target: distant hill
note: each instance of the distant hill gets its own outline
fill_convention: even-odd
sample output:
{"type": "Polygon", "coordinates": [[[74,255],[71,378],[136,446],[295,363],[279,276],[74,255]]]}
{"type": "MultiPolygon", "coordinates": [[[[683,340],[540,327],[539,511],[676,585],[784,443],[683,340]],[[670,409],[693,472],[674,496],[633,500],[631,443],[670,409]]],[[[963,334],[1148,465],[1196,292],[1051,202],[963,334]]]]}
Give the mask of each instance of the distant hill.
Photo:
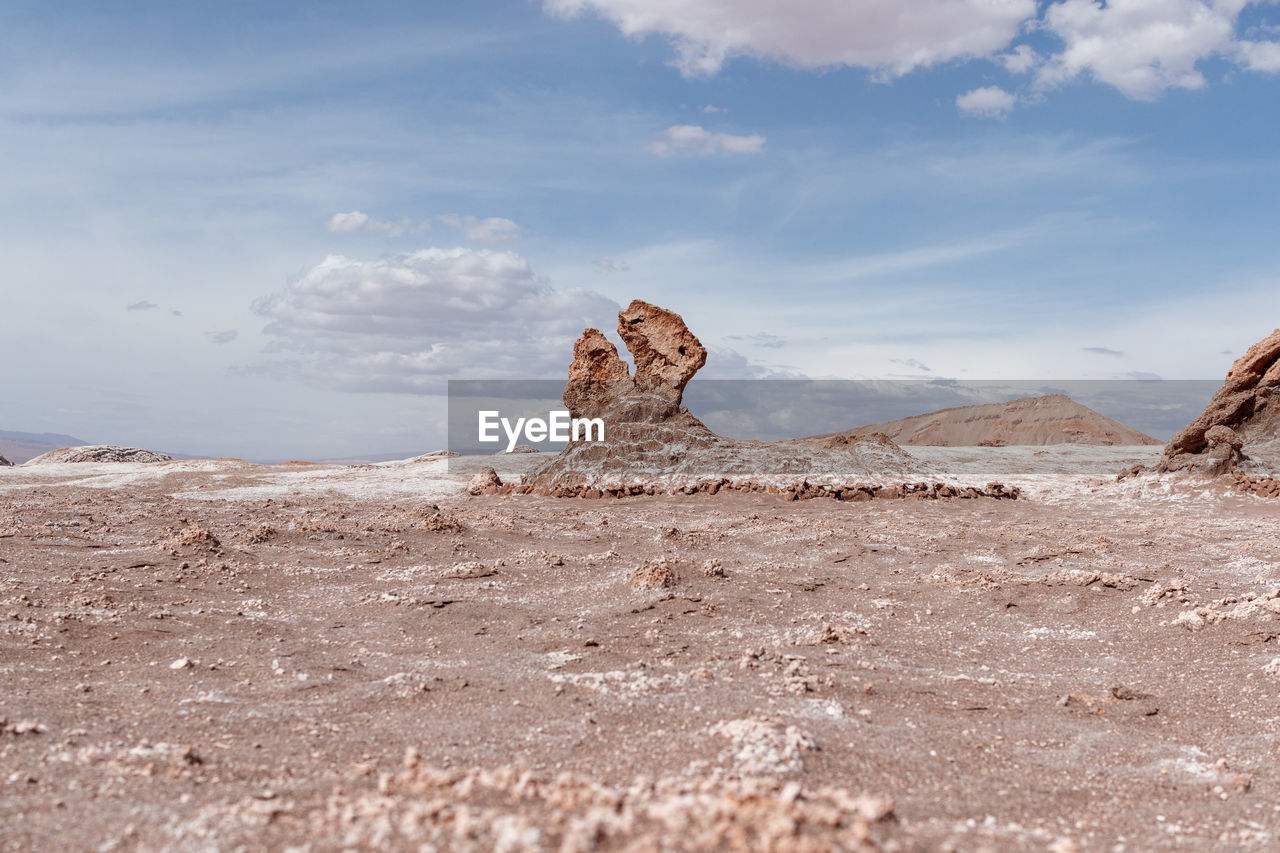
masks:
{"type": "Polygon", "coordinates": [[[69,435],[52,433],[33,433],[16,431],[0,430],[0,455],[17,465],[53,450],[65,447],[86,445],[90,442],[69,435]]]}
{"type": "Polygon", "coordinates": [[[900,445],[965,446],[1047,445],[1056,444],[1119,445],[1157,445],[1161,442],[1060,394],[1015,399],[1008,402],[959,407],[855,428],[834,435],[851,436],[884,433],[900,445]]]}

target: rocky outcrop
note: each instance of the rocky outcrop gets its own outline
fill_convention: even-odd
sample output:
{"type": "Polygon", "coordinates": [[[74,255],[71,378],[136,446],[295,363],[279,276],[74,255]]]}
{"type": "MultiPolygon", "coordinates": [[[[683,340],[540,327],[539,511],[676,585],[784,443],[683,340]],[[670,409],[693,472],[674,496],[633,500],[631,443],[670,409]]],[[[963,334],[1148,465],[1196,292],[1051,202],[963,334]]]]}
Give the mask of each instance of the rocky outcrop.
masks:
{"type": "Polygon", "coordinates": [[[4,456],[0,455],[0,467],[13,467],[14,463],[5,458],[4,456]]]}
{"type": "Polygon", "coordinates": [[[619,314],[618,331],[634,358],[636,369],[632,377],[611,343],[596,329],[587,329],[576,344],[563,399],[573,416],[600,417],[605,423],[605,440],[572,442],[565,450],[509,489],[556,495],[646,494],[743,489],[780,491],[801,481],[839,491],[842,484],[863,482],[881,485],[934,477],[931,469],[882,436],[853,438],[838,444],[818,444],[801,440],[774,442],[739,440],[717,435],[681,405],[684,388],[708,357],[705,349],[676,313],[636,299],[619,314]]]}
{"type": "Polygon", "coordinates": [[[474,496],[493,494],[499,493],[503,487],[503,483],[496,471],[491,467],[483,467],[471,479],[466,488],[468,494],[474,496]]]}
{"type": "Polygon", "coordinates": [[[1231,366],[1221,387],[1213,396],[1202,414],[1176,434],[1166,445],[1158,469],[1162,471],[1197,470],[1209,473],[1222,473],[1234,469],[1237,463],[1248,460],[1272,467],[1280,461],[1280,379],[1280,328],[1255,344],[1231,366]]]}
{"type": "Polygon", "coordinates": [[[171,456],[142,449],[107,445],[89,445],[85,446],[62,448],[48,452],[26,462],[24,466],[61,463],[118,463],[123,462],[148,463],[172,461],[171,456]]]}
{"type": "Polygon", "coordinates": [[[574,417],[596,417],[611,403],[639,392],[657,397],[675,406],[680,406],[685,385],[706,362],[707,352],[677,313],[635,299],[619,316],[617,331],[632,355],[636,368],[634,377],[612,343],[597,329],[587,328],[576,343],[563,398],[564,403],[574,417]]]}
{"type": "Polygon", "coordinates": [[[633,357],[636,368],[634,379],[637,389],[657,394],[679,406],[685,385],[706,362],[707,352],[696,337],[689,331],[681,317],[676,313],[635,299],[619,316],[618,332],[633,357]]]}

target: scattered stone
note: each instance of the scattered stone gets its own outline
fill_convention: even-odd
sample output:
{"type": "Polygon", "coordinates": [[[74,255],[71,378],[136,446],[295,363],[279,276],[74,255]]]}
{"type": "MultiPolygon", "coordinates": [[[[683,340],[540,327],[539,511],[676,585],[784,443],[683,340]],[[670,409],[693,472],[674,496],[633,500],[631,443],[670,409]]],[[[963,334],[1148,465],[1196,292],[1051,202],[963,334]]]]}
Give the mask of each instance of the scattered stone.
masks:
{"type": "Polygon", "coordinates": [[[188,549],[197,550],[217,550],[220,546],[220,541],[210,530],[194,525],[188,525],[164,541],[163,546],[172,552],[188,549]]]}
{"type": "Polygon", "coordinates": [[[673,587],[678,581],[678,576],[664,559],[647,561],[635,570],[631,579],[632,586],[641,590],[652,590],[673,587]]]}
{"type": "Polygon", "coordinates": [[[497,574],[497,569],[478,561],[459,562],[448,569],[443,570],[440,574],[441,578],[460,579],[475,579],[487,577],[497,574]]]}
{"type": "Polygon", "coordinates": [[[20,736],[30,734],[41,734],[47,731],[45,726],[33,720],[21,720],[14,723],[9,723],[6,718],[0,717],[0,733],[11,734],[16,736],[20,736]]]}
{"type": "Polygon", "coordinates": [[[189,658],[184,656],[173,661],[169,666],[170,670],[178,671],[195,667],[194,662],[189,658]]]}
{"type": "Polygon", "coordinates": [[[722,578],[726,577],[725,571],[718,560],[714,559],[707,559],[702,566],[702,574],[707,577],[722,578]]]}

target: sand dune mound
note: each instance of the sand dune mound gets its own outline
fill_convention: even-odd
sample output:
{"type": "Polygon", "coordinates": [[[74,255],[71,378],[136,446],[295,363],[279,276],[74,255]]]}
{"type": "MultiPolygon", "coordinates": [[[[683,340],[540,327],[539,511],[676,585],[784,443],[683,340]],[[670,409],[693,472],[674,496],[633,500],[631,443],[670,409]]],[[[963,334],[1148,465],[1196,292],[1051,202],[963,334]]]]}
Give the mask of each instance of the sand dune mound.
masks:
{"type": "Polygon", "coordinates": [[[1241,463],[1250,468],[1274,471],[1280,464],[1280,328],[1256,344],[1232,364],[1221,388],[1214,394],[1203,413],[1175,435],[1166,445],[1158,470],[1169,471],[1188,469],[1219,473],[1231,470],[1241,463]]]}
{"type": "Polygon", "coordinates": [[[670,492],[697,488],[703,491],[747,485],[774,489],[801,482],[837,484],[885,484],[930,479],[933,471],[884,436],[820,443],[799,440],[775,442],[731,439],[714,433],[680,404],[685,385],[705,362],[707,352],[676,313],[637,300],[619,314],[618,331],[638,365],[633,378],[614,347],[597,329],[587,329],[578,341],[563,400],[574,416],[600,417],[607,426],[605,441],[575,441],[550,462],[525,478],[524,485],[536,492],[556,494],[606,490],[622,487],[670,492]]]}
{"type": "Polygon", "coordinates": [[[142,449],[107,445],[89,445],[85,446],[62,448],[45,453],[26,462],[25,466],[60,463],[127,462],[138,462],[145,463],[171,461],[171,456],[142,449]]]}
{"type": "Polygon", "coordinates": [[[838,434],[849,436],[882,433],[901,445],[956,446],[995,446],[1073,444],[1110,446],[1125,445],[1158,445],[1159,441],[1060,394],[1021,398],[1007,402],[951,408],[892,421],[855,428],[838,434]]]}

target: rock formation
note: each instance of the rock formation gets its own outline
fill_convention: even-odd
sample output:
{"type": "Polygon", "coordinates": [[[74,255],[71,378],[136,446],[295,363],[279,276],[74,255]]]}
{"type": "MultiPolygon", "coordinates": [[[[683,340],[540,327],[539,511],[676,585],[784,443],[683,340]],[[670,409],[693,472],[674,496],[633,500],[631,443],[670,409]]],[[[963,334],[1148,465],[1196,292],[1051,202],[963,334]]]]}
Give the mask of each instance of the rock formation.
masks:
{"type": "Polygon", "coordinates": [[[60,448],[41,455],[26,462],[24,466],[60,463],[125,462],[134,462],[147,463],[173,461],[171,456],[142,449],[107,445],[89,445],[87,446],[60,448]]]}
{"type": "Polygon", "coordinates": [[[587,329],[576,344],[563,399],[573,416],[600,417],[606,424],[604,441],[577,441],[525,478],[519,489],[544,493],[595,496],[606,493],[651,494],[656,492],[779,489],[801,483],[814,489],[859,484],[886,484],[932,477],[930,469],[884,437],[852,439],[836,445],[802,441],[763,442],[720,437],[680,404],[686,384],[706,362],[706,350],[675,313],[636,299],[619,314],[618,332],[635,360],[636,370],[632,377],[612,344],[597,329],[587,329]]]}
{"type": "Polygon", "coordinates": [[[612,343],[597,329],[587,328],[576,343],[563,400],[574,417],[594,417],[613,401],[640,392],[655,396],[675,406],[679,406],[686,384],[705,363],[707,352],[677,313],[635,299],[619,316],[617,331],[631,353],[636,366],[634,378],[612,343]]]}
{"type": "Polygon", "coordinates": [[[594,417],[608,401],[634,390],[635,384],[624,361],[620,358],[614,345],[597,329],[587,328],[575,344],[573,361],[569,368],[568,381],[563,396],[563,401],[573,417],[594,417]]]}
{"type": "Polygon", "coordinates": [[[0,467],[13,467],[14,463],[5,458],[4,456],[0,455],[0,467]]]}
{"type": "Polygon", "coordinates": [[[1169,471],[1188,469],[1220,474],[1247,460],[1263,468],[1280,462],[1280,328],[1267,337],[1254,345],[1232,365],[1221,388],[1214,394],[1203,413],[1175,435],[1165,447],[1158,470],[1169,471]]]}
{"type": "Polygon", "coordinates": [[[619,316],[618,332],[633,357],[636,368],[634,379],[637,389],[654,393],[679,406],[685,385],[706,362],[707,352],[677,313],[635,299],[619,316]]]}

